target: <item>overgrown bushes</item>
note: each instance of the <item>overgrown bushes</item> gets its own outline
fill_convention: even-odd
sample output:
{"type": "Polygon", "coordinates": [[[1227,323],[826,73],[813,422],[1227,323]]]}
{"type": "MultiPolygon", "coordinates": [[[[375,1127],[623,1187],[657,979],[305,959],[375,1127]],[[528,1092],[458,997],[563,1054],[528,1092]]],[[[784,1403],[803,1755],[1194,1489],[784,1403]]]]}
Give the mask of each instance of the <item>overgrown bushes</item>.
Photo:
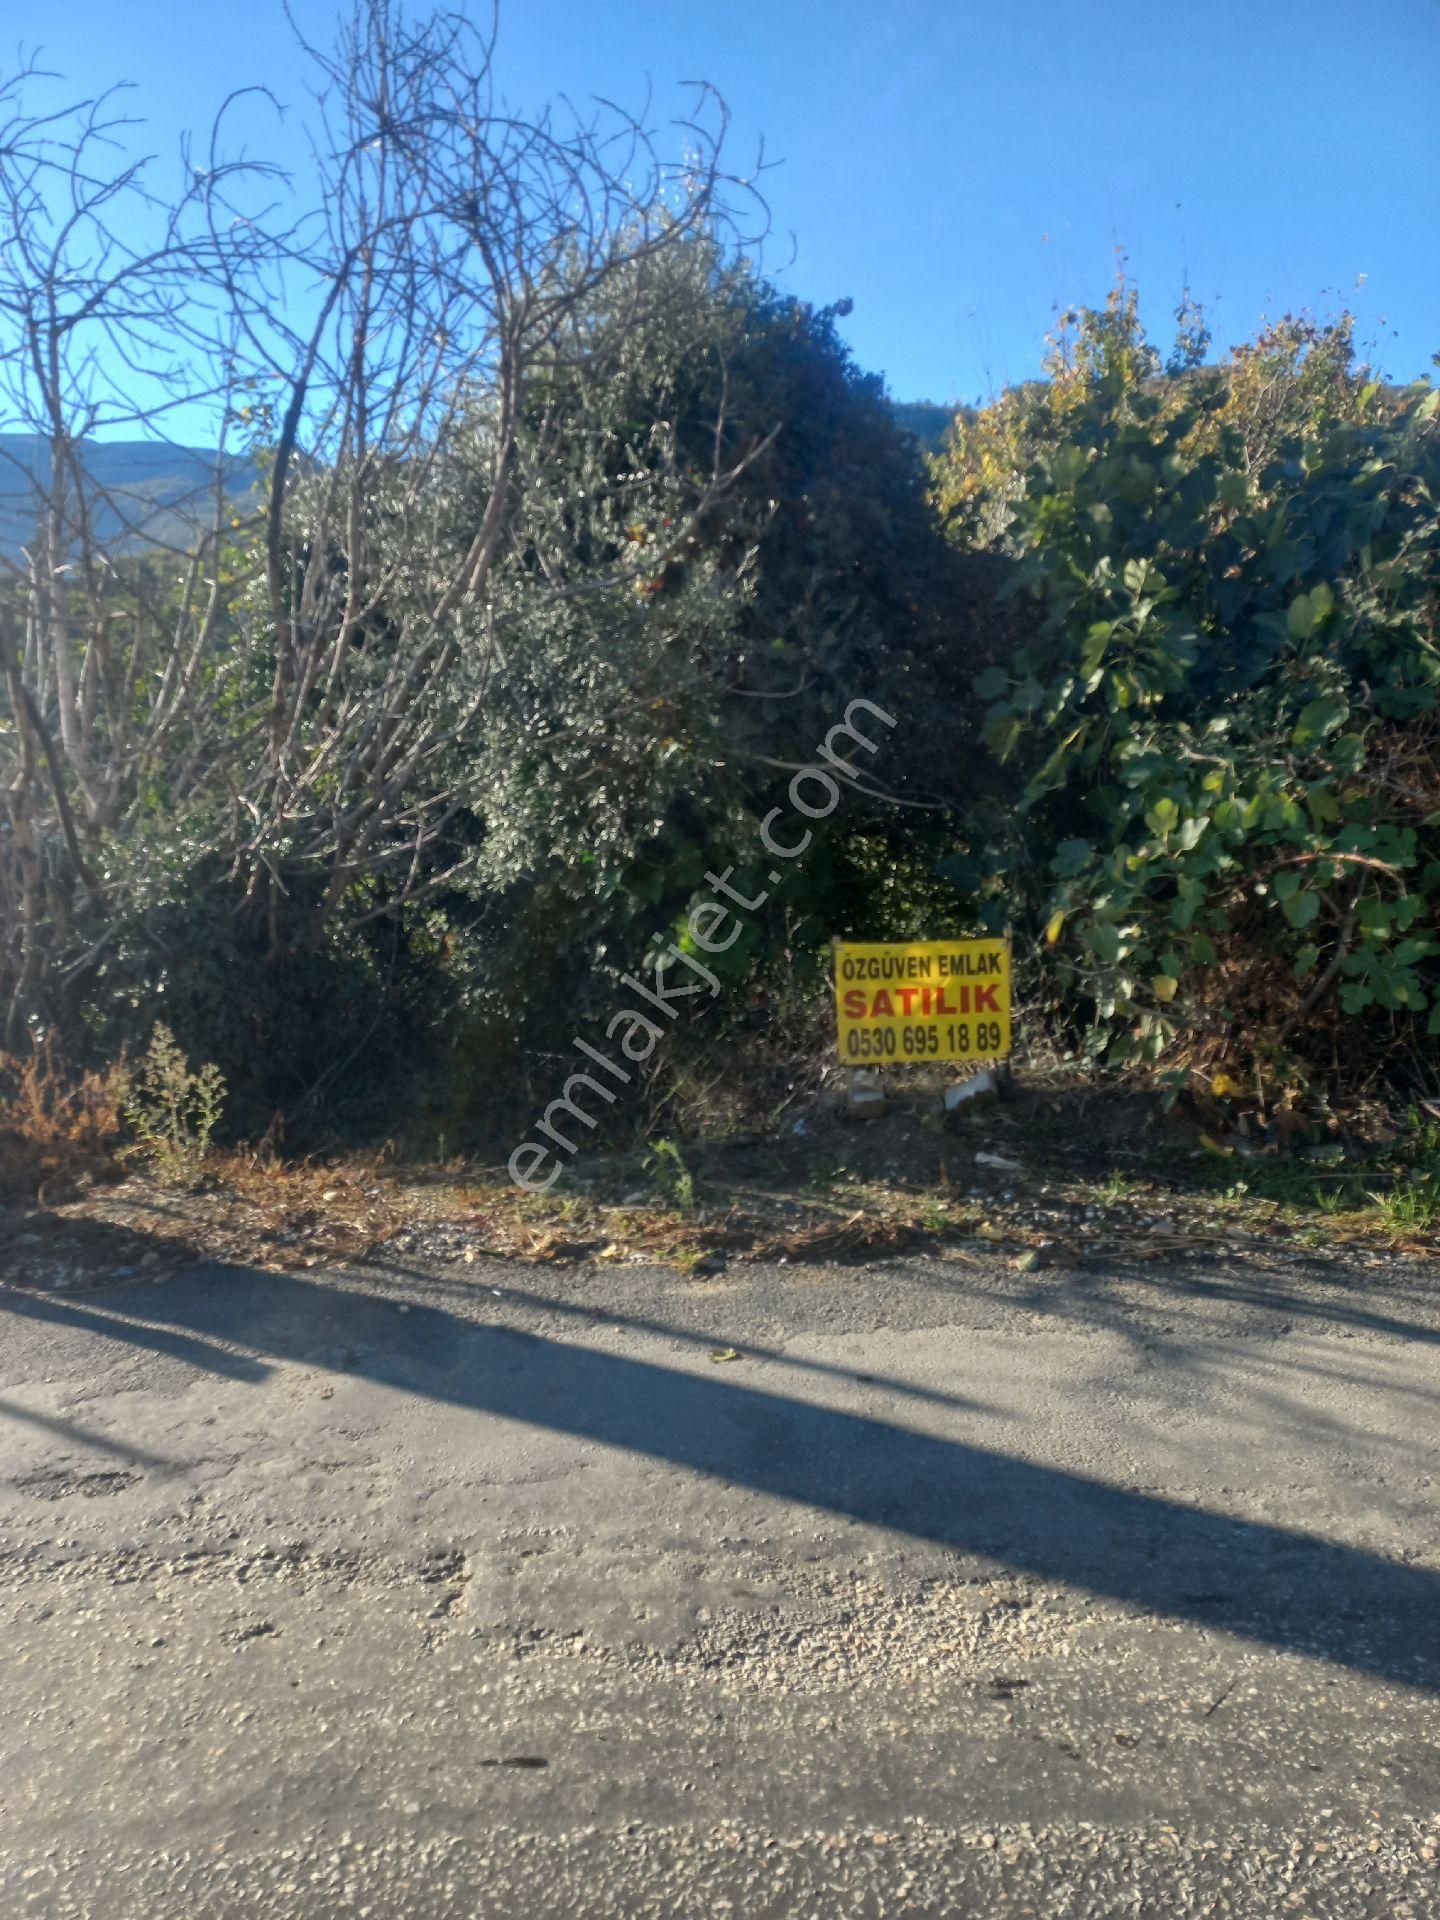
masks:
{"type": "Polygon", "coordinates": [[[1033,637],[979,677],[988,746],[1013,780],[1014,812],[995,811],[982,892],[1042,957],[1049,1013],[1084,1059],[1219,1073],[1270,1092],[1315,1083],[1350,1091],[1406,1069],[1432,1087],[1440,1023],[1440,445],[1434,390],[1387,391],[1350,363],[1348,329],[1296,330],[1243,351],[1220,369],[1159,380],[1124,289],[1104,313],[1079,316],[1081,372],[1004,421],[1007,444],[1031,457],[1023,473],[994,461],[999,427],[970,428],[939,461],[938,492],[960,502],[962,538],[1000,541],[1018,561],[1010,591],[1023,597],[1033,637]],[[1265,354],[1278,363],[1263,382],[1253,372],[1265,354]]]}
{"type": "MultiPolygon", "coordinates": [[[[779,296],[746,263],[754,189],[722,160],[726,110],[702,87],[679,136],[611,112],[518,119],[498,107],[491,36],[453,12],[409,17],[398,0],[361,0],[331,46],[304,47],[326,124],[283,212],[273,170],[241,158],[224,116],[266,109],[240,88],[171,203],[143,160],[95,139],[92,104],[34,106],[35,69],[0,75],[0,193],[18,214],[0,240],[0,302],[17,322],[0,344],[1,425],[24,433],[32,538],[0,559],[0,1040],[15,1051],[53,1039],[78,1066],[138,1049],[161,1017],[190,1056],[215,1061],[232,1089],[230,1125],[254,1133],[281,1111],[290,1133],[402,1131],[418,1105],[431,1125],[494,1123],[498,1098],[687,908],[708,864],[754,845],[755,807],[858,692],[912,716],[910,752],[881,778],[910,782],[953,755],[933,688],[942,666],[947,556],[925,514],[918,449],[840,343],[835,315],[779,296]],[[92,454],[93,421],[155,441],[185,405],[208,410],[219,440],[213,475],[156,534],[92,454]],[[285,304],[300,283],[327,290],[319,303],[285,304]],[[168,368],[158,395],[141,366],[168,368]]],[[[731,963],[739,987],[815,948],[852,907],[865,870],[822,837],[784,916],[755,926],[731,963]]],[[[902,839],[874,793],[849,822],[902,839]]]]}
{"type": "Polygon", "coordinates": [[[0,239],[5,420],[34,439],[33,538],[0,577],[0,1043],[62,1052],[80,1072],[142,1049],[159,1019],[227,1081],[226,1125],[243,1134],[403,1136],[412,1122],[457,1144],[502,1129],[620,976],[681,931],[712,869],[754,892],[758,821],[857,696],[896,716],[891,749],[856,781],[773,900],[715,965],[728,990],[701,1035],[670,1049],[635,1113],[667,1128],[716,1066],[821,1045],[829,939],[1011,929],[1036,989],[1029,1012],[1087,1061],[1355,1090],[1381,1070],[1430,1079],[1440,1021],[1436,395],[1387,389],[1355,365],[1351,325],[1285,320],[1212,368],[1203,317],[1187,298],[1168,357],[1146,341],[1132,285],[1061,325],[1044,378],[960,414],[931,466],[839,335],[845,304],[816,310],[779,293],[747,263],[748,186],[721,163],[725,112],[707,95],[674,158],[632,122],[523,125],[496,110],[489,37],[446,13],[394,32],[399,0],[365,0],[316,70],[334,135],[317,144],[310,219],[271,231],[268,169],[217,159],[164,207],[123,154],[104,175],[87,117],[27,110],[28,71],[0,81],[0,183],[21,216],[0,239]],[[153,434],[177,402],[211,403],[232,440],[188,532],[147,539],[86,455],[97,416],[153,434]],[[133,367],[174,359],[176,384],[155,412],[133,367]],[[327,298],[298,316],[279,295],[306,272],[327,298]],[[404,138],[374,104],[406,99],[404,138]]]}

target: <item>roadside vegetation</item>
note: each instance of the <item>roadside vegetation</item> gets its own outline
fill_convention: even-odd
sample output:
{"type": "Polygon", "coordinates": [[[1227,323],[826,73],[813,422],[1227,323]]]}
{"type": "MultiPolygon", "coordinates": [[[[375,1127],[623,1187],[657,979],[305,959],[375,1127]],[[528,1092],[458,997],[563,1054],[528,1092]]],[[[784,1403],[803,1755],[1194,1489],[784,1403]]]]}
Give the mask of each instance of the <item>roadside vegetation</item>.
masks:
{"type": "MultiPolygon", "coordinates": [[[[210,165],[168,204],[104,100],[56,117],[36,71],[0,82],[0,430],[32,436],[30,539],[0,559],[0,1185],[57,1202],[124,1166],[194,1189],[295,1175],[297,1218],[321,1191],[358,1192],[389,1231],[392,1201],[335,1172],[337,1154],[488,1165],[623,974],[684,930],[709,870],[758,891],[757,823],[852,698],[896,715],[893,743],[825,822],[777,897],[714,962],[724,993],[608,1118],[606,1137],[699,1261],[750,1228],[712,1218],[704,1157],[738,1139],[783,1140],[819,1090],[830,1051],[829,941],[1003,932],[1014,942],[1029,1055],[1070,1089],[1150,1087],[1190,1123],[1177,1185],[1206,1204],[1423,1242],[1440,1211],[1440,427],[1433,384],[1396,389],[1359,360],[1349,319],[1286,318],[1220,357],[1187,297],[1168,353],[1148,341],[1123,267],[1107,304],[1063,317],[1043,377],[937,425],[933,407],[897,408],[841,341],[845,307],[797,304],[756,265],[764,199],[728,147],[724,106],[702,90],[685,126],[494,117],[489,40],[444,15],[407,24],[387,0],[364,0],[332,50],[311,55],[332,136],[312,181],[280,182],[219,122],[210,165]],[[181,390],[217,420],[215,483],[159,542],[86,453],[97,427],[156,437],[181,390]]],[[[952,1217],[930,1160],[926,1196],[887,1213],[868,1188],[836,1245],[989,1220],[967,1197],[952,1217]]],[[[829,1138],[781,1155],[780,1173],[828,1209],[843,1199],[845,1148],[829,1138]]],[[[488,1203],[529,1231],[550,1216],[503,1194],[488,1203]]]]}
{"type": "Polygon", "coordinates": [[[974,821],[967,878],[1041,958],[1041,992],[1051,1023],[1085,1064],[1136,1065],[1247,1100],[1286,1138],[1321,1101],[1403,1083],[1430,1093],[1440,1044],[1440,447],[1434,386],[1389,390],[1355,362],[1350,324],[1281,323],[1211,368],[1191,310],[1166,370],[1140,330],[1133,287],[1122,277],[1104,311],[1071,315],[1053,350],[1050,380],[959,424],[936,466],[936,499],[956,539],[1007,553],[1016,563],[1007,587],[1031,613],[1028,639],[978,675],[986,743],[1013,781],[974,821]]]}

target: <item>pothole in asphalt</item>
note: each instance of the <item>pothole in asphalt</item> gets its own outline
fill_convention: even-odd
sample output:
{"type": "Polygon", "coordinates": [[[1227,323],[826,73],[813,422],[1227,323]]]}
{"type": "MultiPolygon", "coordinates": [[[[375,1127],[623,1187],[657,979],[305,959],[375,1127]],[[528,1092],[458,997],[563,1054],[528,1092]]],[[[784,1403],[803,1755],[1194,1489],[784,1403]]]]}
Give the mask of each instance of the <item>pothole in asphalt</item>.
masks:
{"type": "Polygon", "coordinates": [[[1009,1699],[1030,1682],[1014,1670],[1021,1663],[1058,1652],[1088,1615],[1021,1586],[1002,1588],[936,1580],[903,1592],[879,1582],[858,1580],[813,1603],[766,1614],[738,1610],[719,1612],[665,1660],[671,1668],[699,1672],[743,1691],[821,1692],[876,1686],[980,1685],[995,1699],[1009,1699]]]}
{"type": "Polygon", "coordinates": [[[229,1644],[236,1647],[261,1639],[277,1636],[280,1631],[272,1621],[262,1619],[253,1621],[227,1630],[221,1637],[229,1644]]]}
{"type": "Polygon", "coordinates": [[[77,1494],[87,1498],[95,1498],[118,1494],[140,1481],[141,1475],[117,1470],[80,1474],[56,1468],[46,1468],[16,1480],[14,1484],[20,1492],[42,1500],[55,1501],[77,1494]]]}

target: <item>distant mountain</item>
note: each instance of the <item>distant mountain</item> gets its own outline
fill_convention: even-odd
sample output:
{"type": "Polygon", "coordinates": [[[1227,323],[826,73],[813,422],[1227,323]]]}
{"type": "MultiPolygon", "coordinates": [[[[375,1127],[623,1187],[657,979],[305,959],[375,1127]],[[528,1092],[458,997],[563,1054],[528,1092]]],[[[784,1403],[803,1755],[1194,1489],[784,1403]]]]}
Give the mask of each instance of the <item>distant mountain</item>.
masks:
{"type": "MultiPolygon", "coordinates": [[[[157,543],[187,549],[214,517],[215,451],[154,441],[87,442],[84,455],[96,539],[111,553],[138,552],[157,543]]],[[[51,477],[49,442],[34,434],[0,433],[0,559],[15,560],[34,538],[40,506],[51,477]]],[[[226,457],[223,468],[224,491],[231,502],[243,501],[260,477],[253,462],[239,455],[226,457]]]]}
{"type": "Polygon", "coordinates": [[[926,453],[938,452],[957,409],[927,401],[905,402],[894,401],[890,404],[897,423],[911,434],[926,453]]]}

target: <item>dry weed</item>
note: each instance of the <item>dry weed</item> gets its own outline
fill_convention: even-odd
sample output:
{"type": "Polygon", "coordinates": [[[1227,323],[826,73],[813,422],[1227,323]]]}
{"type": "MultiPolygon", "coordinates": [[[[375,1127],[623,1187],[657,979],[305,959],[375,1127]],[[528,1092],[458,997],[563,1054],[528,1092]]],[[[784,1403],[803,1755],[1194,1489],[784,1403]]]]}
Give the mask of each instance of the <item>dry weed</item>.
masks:
{"type": "Polygon", "coordinates": [[[47,1042],[27,1057],[0,1055],[0,1198],[44,1202],[62,1199],[87,1185],[119,1175],[115,1153],[122,1131],[122,1109],[129,1083],[123,1061],[101,1071],[68,1070],[47,1042]]]}

